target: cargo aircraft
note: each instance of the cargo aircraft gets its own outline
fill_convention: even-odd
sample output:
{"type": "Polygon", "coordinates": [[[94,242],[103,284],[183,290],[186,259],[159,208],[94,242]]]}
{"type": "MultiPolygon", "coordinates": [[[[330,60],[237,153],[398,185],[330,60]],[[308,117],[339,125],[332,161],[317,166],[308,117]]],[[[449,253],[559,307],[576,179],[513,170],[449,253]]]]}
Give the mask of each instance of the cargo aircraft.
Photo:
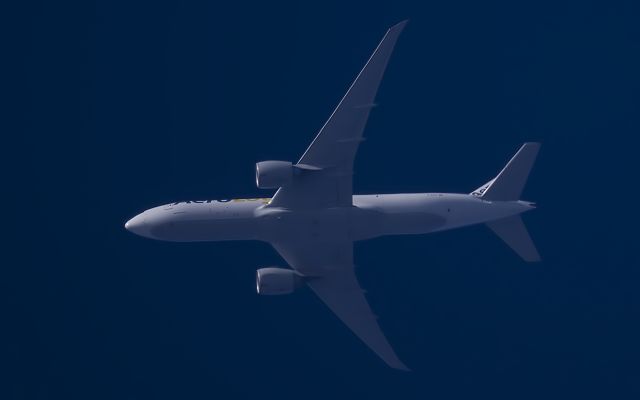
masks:
{"type": "Polygon", "coordinates": [[[540,147],[539,143],[525,143],[496,177],[469,194],[448,193],[352,194],[352,180],[354,160],[380,82],[397,39],[405,25],[405,21],[390,28],[340,102],[308,148],[296,163],[285,161],[263,161],[256,164],[255,172],[256,186],[261,189],[278,189],[271,198],[189,201],[181,201],[148,209],[126,222],[125,228],[138,235],[158,240],[182,242],[240,240],[256,240],[270,243],[291,268],[271,267],[258,269],[256,275],[256,291],[262,295],[278,295],[290,293],[302,286],[308,286],[337,316],[349,328],[389,366],[401,370],[408,370],[387,341],[368,303],[354,271],[353,242],[389,235],[425,234],[484,223],[526,261],[533,262],[541,259],[519,215],[534,208],[534,203],[520,200],[520,196],[540,147]]]}

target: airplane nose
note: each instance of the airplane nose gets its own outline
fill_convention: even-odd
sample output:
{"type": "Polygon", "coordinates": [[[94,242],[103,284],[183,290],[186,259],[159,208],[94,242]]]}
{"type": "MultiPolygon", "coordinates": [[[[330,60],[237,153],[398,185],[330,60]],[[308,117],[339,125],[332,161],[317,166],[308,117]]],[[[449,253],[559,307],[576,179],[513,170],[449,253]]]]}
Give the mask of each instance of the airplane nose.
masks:
{"type": "Polygon", "coordinates": [[[135,234],[143,236],[147,236],[147,228],[145,219],[141,214],[132,218],[125,223],[125,229],[135,234]]]}

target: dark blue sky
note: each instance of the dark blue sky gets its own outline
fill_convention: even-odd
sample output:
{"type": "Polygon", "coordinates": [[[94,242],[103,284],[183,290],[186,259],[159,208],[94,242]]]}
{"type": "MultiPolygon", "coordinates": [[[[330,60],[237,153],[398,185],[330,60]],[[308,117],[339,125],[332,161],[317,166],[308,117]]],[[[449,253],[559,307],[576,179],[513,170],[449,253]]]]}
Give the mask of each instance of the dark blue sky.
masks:
{"type": "Polygon", "coordinates": [[[4,104],[8,125],[3,131],[4,260],[0,269],[0,298],[2,309],[0,399],[67,399],[400,398],[437,399],[640,398],[640,265],[637,248],[640,109],[640,9],[631,2],[492,3],[455,1],[444,4],[350,2],[286,3],[252,2],[77,1],[31,3],[5,13],[7,85],[4,104]],[[387,71],[356,162],[355,193],[448,191],[469,192],[494,176],[523,141],[538,140],[544,144],[524,195],[540,207],[525,218],[545,262],[527,266],[483,226],[429,236],[384,238],[356,245],[357,271],[390,341],[414,373],[390,371],[306,289],[289,296],[266,298],[255,295],[254,270],[284,263],[268,245],[260,243],[161,243],[137,237],[123,230],[124,221],[146,208],[174,200],[268,196],[254,187],[253,163],[266,159],[297,160],[388,28],[405,17],[411,20],[401,37],[387,71]]]}

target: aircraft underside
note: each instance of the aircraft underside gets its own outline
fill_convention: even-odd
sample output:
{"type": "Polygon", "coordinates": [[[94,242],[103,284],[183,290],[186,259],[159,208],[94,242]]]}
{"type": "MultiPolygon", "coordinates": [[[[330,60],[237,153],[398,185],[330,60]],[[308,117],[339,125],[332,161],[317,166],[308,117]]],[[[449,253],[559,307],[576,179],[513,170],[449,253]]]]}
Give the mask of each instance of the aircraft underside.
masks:
{"type": "Polygon", "coordinates": [[[409,370],[396,354],[384,335],[358,281],[354,268],[353,242],[388,235],[423,234],[475,224],[484,223],[526,261],[539,261],[540,257],[519,215],[535,207],[530,203],[519,199],[540,147],[539,143],[526,143],[495,178],[469,194],[418,193],[408,194],[353,195],[353,164],[369,114],[374,106],[377,90],[396,42],[405,25],[405,21],[390,28],[335,110],[297,163],[271,160],[256,163],[255,178],[258,189],[278,189],[272,198],[194,201],[181,201],[149,209],[129,220],[125,226],[129,231],[152,239],[183,242],[237,240],[259,240],[269,242],[291,268],[267,267],[256,271],[256,292],[262,295],[288,294],[302,286],[308,286],[354,334],[392,368],[409,370]]]}

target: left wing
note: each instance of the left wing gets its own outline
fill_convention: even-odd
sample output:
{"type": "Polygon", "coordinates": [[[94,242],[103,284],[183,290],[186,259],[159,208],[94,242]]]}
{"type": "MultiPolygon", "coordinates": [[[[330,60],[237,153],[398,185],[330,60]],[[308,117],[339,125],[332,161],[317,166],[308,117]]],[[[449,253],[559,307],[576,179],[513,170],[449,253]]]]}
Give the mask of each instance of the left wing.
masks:
{"type": "Polygon", "coordinates": [[[407,21],[403,21],[389,29],[376,49],[345,95],[298,162],[299,173],[289,185],[278,190],[269,204],[275,207],[295,208],[304,207],[310,208],[319,207],[352,206],[352,186],[353,164],[371,108],[375,106],[374,101],[379,85],[396,42],[407,21]]]}
{"type": "Polygon", "coordinates": [[[318,296],[338,317],[347,326],[388,365],[396,369],[409,370],[399,359],[385,337],[378,324],[377,318],[371,310],[355,274],[353,262],[353,243],[349,241],[319,243],[308,241],[298,241],[300,242],[271,243],[279,253],[293,268],[307,277],[307,284],[318,296]]]}

